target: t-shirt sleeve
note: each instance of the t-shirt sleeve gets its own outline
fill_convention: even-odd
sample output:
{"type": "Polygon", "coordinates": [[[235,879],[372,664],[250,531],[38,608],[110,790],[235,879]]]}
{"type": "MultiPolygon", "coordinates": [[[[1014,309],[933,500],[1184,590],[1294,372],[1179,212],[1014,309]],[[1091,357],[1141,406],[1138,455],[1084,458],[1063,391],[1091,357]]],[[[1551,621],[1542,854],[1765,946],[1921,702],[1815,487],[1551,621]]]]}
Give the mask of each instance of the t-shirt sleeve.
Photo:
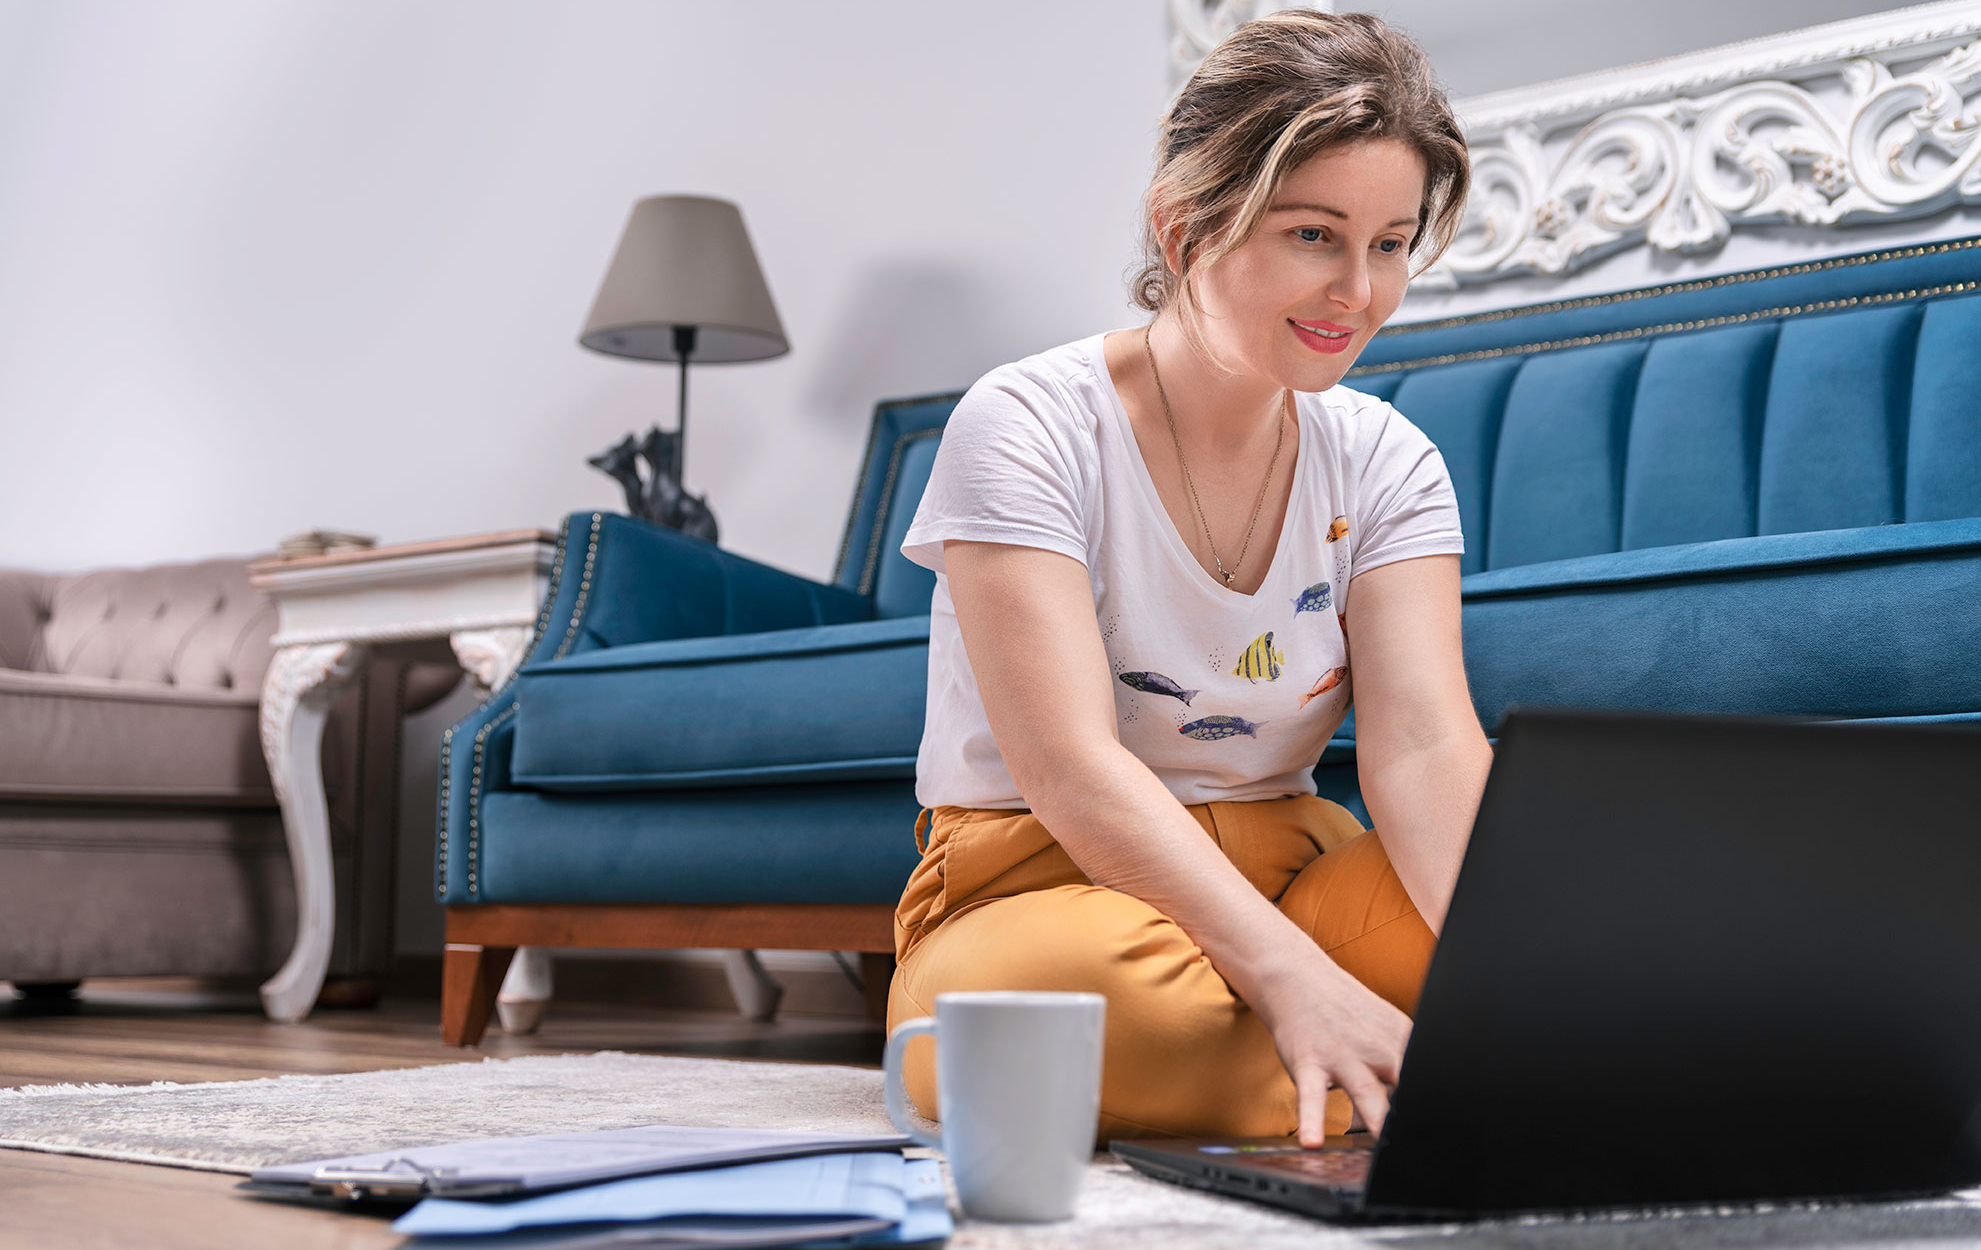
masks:
{"type": "Polygon", "coordinates": [[[1368,408],[1361,419],[1375,425],[1361,471],[1358,498],[1360,535],[1353,550],[1353,570],[1361,572],[1393,562],[1427,555],[1463,553],[1464,544],[1456,498],[1442,454],[1424,433],[1386,401],[1368,408]]]}
{"type": "Polygon", "coordinates": [[[1004,378],[995,370],[966,392],[946,422],[927,485],[900,549],[910,561],[943,574],[943,540],[958,539],[1031,546],[1059,552],[1087,564],[1089,558],[1082,502],[1088,485],[1070,421],[1049,389],[1025,378],[1004,378]]]}

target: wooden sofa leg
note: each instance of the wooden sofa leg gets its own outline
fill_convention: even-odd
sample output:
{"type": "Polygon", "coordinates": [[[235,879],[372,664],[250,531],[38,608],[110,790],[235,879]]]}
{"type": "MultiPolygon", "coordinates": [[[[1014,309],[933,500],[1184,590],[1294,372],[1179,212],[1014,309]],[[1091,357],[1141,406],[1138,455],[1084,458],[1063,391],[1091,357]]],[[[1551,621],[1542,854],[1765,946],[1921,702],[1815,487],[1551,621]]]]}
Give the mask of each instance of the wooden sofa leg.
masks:
{"type": "Polygon", "coordinates": [[[445,947],[443,969],[442,1018],[443,1040],[451,1046],[474,1046],[480,1041],[490,1019],[498,990],[515,951],[514,946],[489,946],[448,942],[445,947]]]}
{"type": "Polygon", "coordinates": [[[860,957],[860,974],[869,1013],[876,1021],[886,1022],[889,990],[896,964],[895,956],[889,953],[861,952],[860,957]]]}

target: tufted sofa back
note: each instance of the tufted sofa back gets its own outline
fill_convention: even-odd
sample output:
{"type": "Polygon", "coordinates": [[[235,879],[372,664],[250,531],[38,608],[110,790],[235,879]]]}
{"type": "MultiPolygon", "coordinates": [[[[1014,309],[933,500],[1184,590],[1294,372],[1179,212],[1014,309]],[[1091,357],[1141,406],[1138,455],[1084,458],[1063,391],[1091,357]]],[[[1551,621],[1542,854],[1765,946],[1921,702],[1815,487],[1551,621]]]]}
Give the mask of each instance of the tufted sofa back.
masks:
{"type": "Polygon", "coordinates": [[[1465,572],[1700,541],[1981,516],[1981,274],[1981,240],[1960,240],[1382,332],[1344,383],[1388,399],[1437,443],[1452,474],[1466,536],[1465,572]]]}
{"type": "Polygon", "coordinates": [[[247,582],[247,558],[223,558],[129,569],[101,569],[70,576],[0,570],[0,668],[162,684],[201,689],[231,689],[254,697],[273,652],[269,642],[276,624],[274,605],[247,582]]]}

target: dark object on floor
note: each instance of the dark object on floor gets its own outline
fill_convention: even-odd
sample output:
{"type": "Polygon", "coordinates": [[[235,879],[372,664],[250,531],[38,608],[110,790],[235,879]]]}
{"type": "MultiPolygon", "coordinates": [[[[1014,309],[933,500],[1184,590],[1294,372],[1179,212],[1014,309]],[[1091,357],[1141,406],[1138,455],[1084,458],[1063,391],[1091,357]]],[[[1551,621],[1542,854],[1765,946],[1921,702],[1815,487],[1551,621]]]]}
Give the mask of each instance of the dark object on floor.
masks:
{"type": "Polygon", "coordinates": [[[31,1003],[53,1003],[74,1001],[81,982],[74,980],[59,981],[14,983],[14,988],[22,1000],[31,1003]]]}

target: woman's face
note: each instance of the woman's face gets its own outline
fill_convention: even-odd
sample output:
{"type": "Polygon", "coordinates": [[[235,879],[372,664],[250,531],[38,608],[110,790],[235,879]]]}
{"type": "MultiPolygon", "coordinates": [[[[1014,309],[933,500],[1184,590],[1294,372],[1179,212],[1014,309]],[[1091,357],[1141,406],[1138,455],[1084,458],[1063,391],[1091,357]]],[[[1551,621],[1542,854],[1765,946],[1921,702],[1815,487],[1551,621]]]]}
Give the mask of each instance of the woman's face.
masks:
{"type": "Polygon", "coordinates": [[[1238,248],[1193,274],[1205,336],[1216,357],[1227,365],[1300,392],[1323,391],[1338,383],[1370,339],[1398,307],[1409,279],[1408,257],[1424,190],[1425,164],[1414,148],[1386,139],[1336,146],[1309,159],[1286,177],[1253,234],[1238,248]]]}

